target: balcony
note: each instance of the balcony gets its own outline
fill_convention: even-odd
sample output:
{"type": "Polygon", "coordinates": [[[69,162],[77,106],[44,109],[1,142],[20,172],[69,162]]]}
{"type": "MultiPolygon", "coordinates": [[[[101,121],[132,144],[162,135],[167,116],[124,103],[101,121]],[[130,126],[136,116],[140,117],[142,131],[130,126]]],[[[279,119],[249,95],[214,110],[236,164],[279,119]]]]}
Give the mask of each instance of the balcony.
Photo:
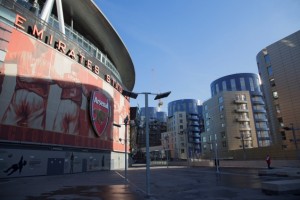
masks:
{"type": "Polygon", "coordinates": [[[252,100],[252,103],[255,105],[265,105],[265,102],[262,100],[252,100]]]}
{"type": "Polygon", "coordinates": [[[268,131],[271,130],[267,127],[256,127],[256,131],[268,131]]]}
{"type": "Polygon", "coordinates": [[[189,115],[188,118],[188,120],[191,120],[196,121],[194,120],[199,121],[199,117],[196,115],[189,115]]]}
{"type": "Polygon", "coordinates": [[[188,128],[188,131],[196,132],[200,132],[200,128],[199,127],[191,126],[188,128]]]}
{"type": "Polygon", "coordinates": [[[251,127],[249,126],[240,126],[239,130],[240,129],[242,131],[250,131],[251,129],[251,127]]]}
{"type": "Polygon", "coordinates": [[[237,112],[242,113],[249,112],[249,109],[247,108],[238,108],[234,110],[237,112]]]}
{"type": "Polygon", "coordinates": [[[240,122],[244,122],[249,121],[251,120],[247,117],[238,117],[237,116],[236,121],[240,122]]]}
{"type": "Polygon", "coordinates": [[[257,96],[258,96],[262,97],[263,95],[263,93],[261,92],[251,92],[251,96],[254,96],[252,97],[257,96]]]}
{"type": "Polygon", "coordinates": [[[266,110],[263,108],[253,108],[253,112],[258,113],[266,113],[266,110]]]}
{"type": "Polygon", "coordinates": [[[247,102],[247,100],[245,99],[236,99],[235,98],[234,103],[239,104],[246,104],[247,102]]]}
{"type": "Polygon", "coordinates": [[[269,120],[266,118],[255,118],[255,121],[258,122],[265,122],[269,120]]]}
{"type": "Polygon", "coordinates": [[[200,144],[201,143],[200,139],[195,139],[194,142],[196,144],[200,144]]]}
{"type": "Polygon", "coordinates": [[[187,124],[190,126],[200,126],[199,122],[197,121],[192,121],[187,124]]]}

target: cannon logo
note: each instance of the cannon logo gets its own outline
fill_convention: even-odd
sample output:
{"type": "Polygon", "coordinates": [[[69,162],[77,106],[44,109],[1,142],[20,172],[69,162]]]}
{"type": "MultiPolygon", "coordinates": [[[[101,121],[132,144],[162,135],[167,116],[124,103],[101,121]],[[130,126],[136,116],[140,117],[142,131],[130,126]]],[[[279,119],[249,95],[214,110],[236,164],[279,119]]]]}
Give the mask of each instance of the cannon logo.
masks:
{"type": "Polygon", "coordinates": [[[90,104],[90,115],[92,122],[93,127],[98,137],[104,132],[107,126],[110,116],[110,106],[108,98],[102,93],[98,91],[94,91],[92,94],[92,98],[90,104]]]}

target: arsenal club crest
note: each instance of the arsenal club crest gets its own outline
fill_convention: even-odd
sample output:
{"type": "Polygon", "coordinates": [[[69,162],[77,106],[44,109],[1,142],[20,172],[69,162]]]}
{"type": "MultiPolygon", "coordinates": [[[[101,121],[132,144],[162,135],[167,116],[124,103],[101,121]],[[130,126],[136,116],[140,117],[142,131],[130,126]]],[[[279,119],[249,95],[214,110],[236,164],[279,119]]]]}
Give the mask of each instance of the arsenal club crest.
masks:
{"type": "Polygon", "coordinates": [[[104,132],[107,126],[110,116],[110,107],[109,100],[104,94],[99,91],[95,91],[92,93],[92,97],[90,103],[90,115],[93,127],[98,137],[104,132]]]}

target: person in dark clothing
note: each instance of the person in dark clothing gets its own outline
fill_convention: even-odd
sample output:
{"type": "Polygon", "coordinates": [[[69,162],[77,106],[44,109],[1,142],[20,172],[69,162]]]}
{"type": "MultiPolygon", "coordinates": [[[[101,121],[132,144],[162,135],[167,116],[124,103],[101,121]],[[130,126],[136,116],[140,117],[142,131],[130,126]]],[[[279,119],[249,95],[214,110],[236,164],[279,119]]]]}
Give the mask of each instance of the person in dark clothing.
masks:
{"type": "Polygon", "coordinates": [[[269,155],[268,154],[266,158],[266,162],[269,170],[270,168],[271,170],[270,164],[271,166],[271,159],[269,155]]]}
{"type": "Polygon", "coordinates": [[[73,173],[74,157],[73,152],[71,155],[70,162],[71,160],[70,165],[70,173],[73,173]]]}

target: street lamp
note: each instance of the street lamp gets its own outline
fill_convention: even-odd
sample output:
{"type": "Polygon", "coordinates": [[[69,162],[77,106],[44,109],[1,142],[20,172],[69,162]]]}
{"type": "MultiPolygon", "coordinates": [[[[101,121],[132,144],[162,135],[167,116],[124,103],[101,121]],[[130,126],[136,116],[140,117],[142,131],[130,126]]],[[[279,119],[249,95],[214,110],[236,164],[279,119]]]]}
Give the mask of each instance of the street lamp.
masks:
{"type": "MultiPolygon", "coordinates": [[[[128,169],[127,165],[128,167],[127,162],[127,129],[128,119],[129,121],[128,114],[124,120],[125,130],[125,137],[124,142],[125,140],[125,178],[124,178],[125,180],[125,184],[127,184],[127,167],[128,169]]],[[[119,124],[113,123],[113,125],[120,128],[122,126],[119,124]]],[[[122,141],[121,137],[120,139],[119,137],[119,141],[122,141]]]]}
{"type": "MultiPolygon", "coordinates": [[[[217,142],[217,135],[215,135],[215,149],[214,147],[215,151],[215,161],[216,169],[216,173],[219,173],[219,168],[218,155],[218,151],[217,147],[218,149],[217,142]]],[[[211,117],[210,117],[207,119],[212,121],[211,117]]],[[[212,144],[211,142],[210,144],[212,144]]]]}
{"type": "Polygon", "coordinates": [[[239,139],[243,140],[242,141],[243,157],[245,161],[246,159],[246,155],[245,146],[244,142],[246,138],[247,140],[249,137],[244,138],[244,134],[241,134],[241,137],[237,136],[233,138],[239,139]]]}
{"type": "Polygon", "coordinates": [[[142,94],[145,95],[145,107],[146,131],[146,178],[147,192],[147,196],[150,196],[150,162],[149,143],[149,122],[148,105],[148,95],[156,95],[154,99],[154,100],[158,100],[169,96],[171,92],[171,91],[163,93],[157,93],[159,94],[147,92],[136,93],[124,90],[123,90],[122,94],[125,96],[127,96],[133,98],[137,98],[138,94],[142,94]]]}
{"type": "Polygon", "coordinates": [[[218,151],[217,147],[218,149],[217,142],[217,136],[215,139],[215,155],[216,169],[216,173],[219,173],[219,165],[218,155],[218,151]]]}

